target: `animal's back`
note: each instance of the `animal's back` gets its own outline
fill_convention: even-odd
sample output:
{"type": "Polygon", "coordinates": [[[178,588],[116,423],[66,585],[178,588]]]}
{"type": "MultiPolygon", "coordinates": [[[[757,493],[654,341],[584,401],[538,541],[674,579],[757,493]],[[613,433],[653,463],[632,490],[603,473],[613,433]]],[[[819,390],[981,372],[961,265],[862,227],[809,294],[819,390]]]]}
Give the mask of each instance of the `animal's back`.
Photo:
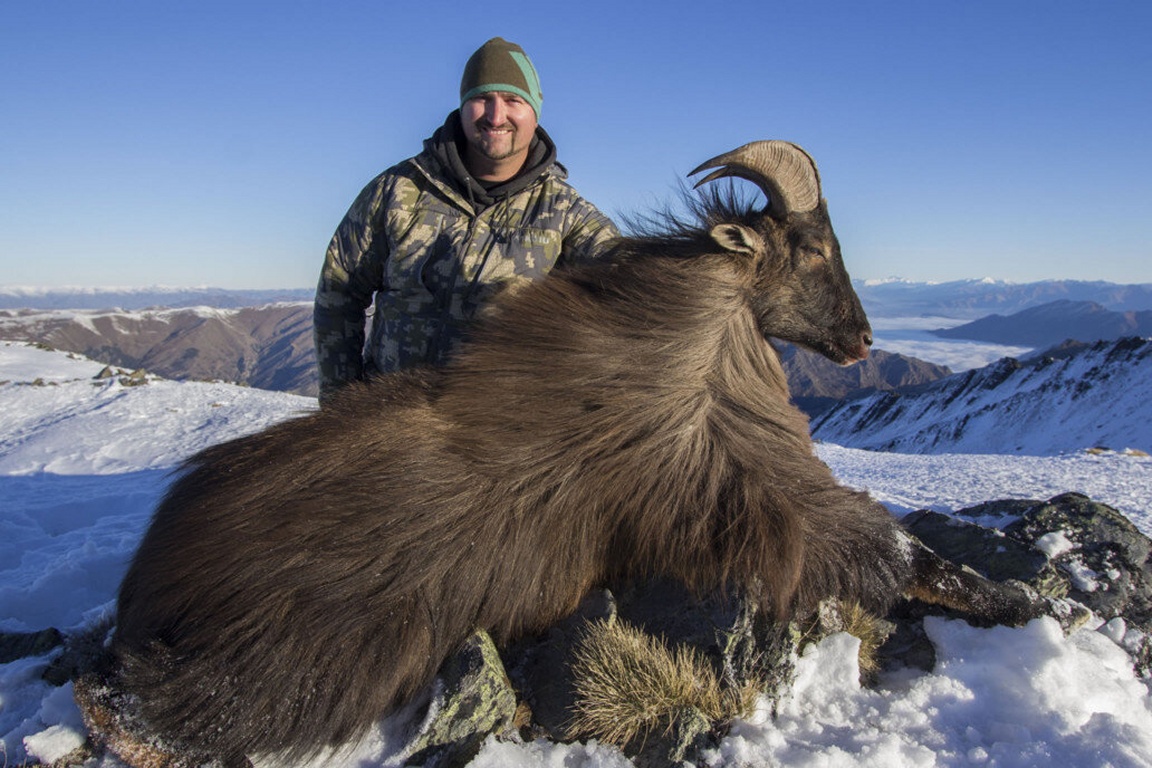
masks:
{"type": "Polygon", "coordinates": [[[458,473],[443,458],[437,421],[428,406],[428,386],[416,376],[396,376],[388,389],[364,389],[357,406],[375,408],[352,422],[326,411],[283,423],[264,432],[208,449],[190,460],[162,502],[121,587],[115,644],[124,688],[140,695],[143,716],[150,726],[176,743],[225,755],[290,747],[313,749],[357,735],[379,713],[414,695],[436,668],[428,654],[397,653],[396,648],[433,648],[439,630],[416,608],[423,585],[436,579],[424,554],[431,545],[420,528],[445,513],[428,490],[459,485],[458,473]]]}

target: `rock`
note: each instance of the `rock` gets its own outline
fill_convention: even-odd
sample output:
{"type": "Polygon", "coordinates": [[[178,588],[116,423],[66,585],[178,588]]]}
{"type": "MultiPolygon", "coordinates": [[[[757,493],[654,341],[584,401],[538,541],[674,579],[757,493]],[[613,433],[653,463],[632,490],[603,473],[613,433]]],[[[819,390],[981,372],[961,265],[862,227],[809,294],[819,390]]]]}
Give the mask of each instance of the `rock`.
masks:
{"type": "Polygon", "coordinates": [[[24,633],[0,632],[0,664],[7,663],[25,657],[43,655],[60,646],[64,643],[64,637],[57,629],[49,628],[38,632],[24,633]]]}
{"type": "Polygon", "coordinates": [[[975,524],[964,519],[922,509],[909,515],[902,521],[906,528],[941,557],[971,568],[987,578],[997,581],[1012,579],[1029,582],[1039,576],[1048,564],[1048,558],[1030,544],[1010,538],[997,529],[975,524]]]}
{"type": "Polygon", "coordinates": [[[527,735],[545,737],[558,742],[568,738],[568,724],[572,717],[576,695],[570,664],[574,650],[588,622],[611,619],[617,615],[616,597],[609,590],[600,589],[590,592],[573,614],[557,623],[541,636],[523,639],[506,649],[502,654],[513,684],[531,711],[532,722],[527,735]]]}
{"type": "Polygon", "coordinates": [[[517,697],[512,689],[493,641],[486,632],[478,631],[469,640],[463,649],[447,661],[438,676],[426,717],[416,736],[408,745],[409,757],[408,764],[421,765],[427,768],[455,768],[464,766],[475,756],[483,742],[490,734],[505,735],[513,733],[517,712],[517,697]]]}
{"type": "Polygon", "coordinates": [[[42,679],[54,686],[60,686],[83,675],[89,674],[105,661],[106,652],[106,642],[112,630],[112,622],[110,618],[93,626],[89,629],[66,637],[63,641],[63,651],[52,660],[42,674],[42,679]]]}
{"type": "Polygon", "coordinates": [[[1007,535],[1045,551],[1051,561],[1063,574],[1068,584],[1067,596],[1086,606],[1106,620],[1119,617],[1148,631],[1152,631],[1152,541],[1117,510],[1076,493],[1067,493],[1035,505],[1018,521],[1003,529],[1007,535]]]}
{"type": "Polygon", "coordinates": [[[703,713],[692,707],[687,707],[676,715],[666,731],[655,733],[648,737],[638,749],[626,749],[626,753],[631,753],[634,765],[638,768],[665,768],[678,765],[695,766],[697,762],[696,758],[702,750],[716,747],[717,740],[713,725],[703,713]]]}
{"type": "MultiPolygon", "coordinates": [[[[908,516],[904,521],[909,530],[941,555],[996,580],[1017,579],[1048,599],[1052,614],[1067,630],[1082,625],[1093,613],[1105,621],[1121,619],[1123,630],[1115,630],[1119,643],[1133,656],[1137,670],[1144,671],[1152,667],[1152,541],[1117,510],[1077,493],[1066,493],[1047,500],[994,500],[956,512],[954,517],[921,510],[908,516]]],[[[906,615],[898,619],[899,629],[894,637],[906,646],[893,652],[893,659],[921,666],[926,654],[913,625],[927,612],[941,613],[941,608],[900,608],[906,615]]]]}
{"type": "Polygon", "coordinates": [[[695,648],[714,661],[727,685],[737,688],[753,680],[762,683],[770,690],[784,690],[793,679],[791,654],[795,648],[795,639],[787,624],[779,624],[759,610],[754,588],[744,591],[735,588],[696,599],[683,585],[669,580],[655,580],[631,586],[617,594],[620,617],[651,635],[662,637],[671,644],[684,644],[695,648]]]}
{"type": "Polygon", "coordinates": [[[137,369],[126,375],[120,377],[119,382],[123,387],[140,386],[148,383],[147,372],[143,369],[137,369]]]}

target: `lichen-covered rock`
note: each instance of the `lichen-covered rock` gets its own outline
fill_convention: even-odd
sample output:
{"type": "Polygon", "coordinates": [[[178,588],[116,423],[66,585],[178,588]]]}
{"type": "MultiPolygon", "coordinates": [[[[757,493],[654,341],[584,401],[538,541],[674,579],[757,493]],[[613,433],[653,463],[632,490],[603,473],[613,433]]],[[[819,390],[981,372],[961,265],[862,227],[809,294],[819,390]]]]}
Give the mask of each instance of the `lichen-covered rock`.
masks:
{"type": "Polygon", "coordinates": [[[715,747],[716,741],[715,725],[698,708],[686,707],[675,715],[666,731],[654,733],[635,750],[630,750],[634,765],[638,768],[668,768],[672,766],[696,766],[699,754],[702,750],[715,747]]]}
{"type": "Polygon", "coordinates": [[[1069,585],[1068,596],[1086,606],[1106,620],[1119,616],[1148,630],[1152,630],[1152,541],[1117,510],[1076,493],[1067,493],[1030,508],[1018,521],[1005,526],[1005,535],[1030,544],[1045,553],[1053,564],[1065,575],[1069,585]]]}
{"type": "Polygon", "coordinates": [[[1041,575],[1049,559],[1030,544],[1010,538],[998,529],[976,524],[957,516],[951,516],[922,509],[909,515],[902,522],[908,530],[943,558],[970,567],[995,582],[1013,579],[1029,583],[1041,575]]]}
{"type": "Polygon", "coordinates": [[[541,636],[525,639],[504,650],[502,655],[514,685],[533,717],[525,735],[542,737],[561,742],[567,738],[576,695],[571,665],[574,652],[589,622],[613,619],[618,612],[615,597],[608,589],[597,589],[588,594],[576,612],[553,626],[541,636]]]}
{"type": "Polygon", "coordinates": [[[408,746],[410,753],[409,763],[427,768],[454,768],[467,764],[476,754],[485,739],[491,734],[506,735],[513,733],[517,712],[517,697],[511,686],[494,643],[487,633],[480,631],[473,635],[462,650],[448,660],[439,672],[425,720],[408,746]]]}
{"type": "MultiPolygon", "coordinates": [[[[1065,493],[1047,500],[996,500],[960,510],[952,516],[923,511],[908,516],[904,522],[910,531],[938,553],[994,579],[1014,579],[1024,582],[1044,597],[1053,598],[1052,610],[1067,609],[1067,615],[1055,616],[1066,626],[1074,626],[1088,617],[1088,610],[1104,621],[1114,621],[1108,633],[1133,655],[1138,670],[1148,670],[1152,662],[1152,541],[1117,510],[1078,493],[1065,493]]],[[[916,633],[903,630],[897,633],[906,638],[916,633]]]]}
{"type": "Polygon", "coordinates": [[[633,585],[617,591],[618,614],[621,618],[654,636],[663,637],[669,644],[683,644],[697,649],[716,664],[726,685],[737,689],[750,682],[762,684],[769,691],[781,692],[793,681],[792,659],[795,643],[787,624],[778,623],[757,608],[758,602],[751,590],[731,589],[698,599],[679,583],[667,580],[654,580],[633,585]]]}

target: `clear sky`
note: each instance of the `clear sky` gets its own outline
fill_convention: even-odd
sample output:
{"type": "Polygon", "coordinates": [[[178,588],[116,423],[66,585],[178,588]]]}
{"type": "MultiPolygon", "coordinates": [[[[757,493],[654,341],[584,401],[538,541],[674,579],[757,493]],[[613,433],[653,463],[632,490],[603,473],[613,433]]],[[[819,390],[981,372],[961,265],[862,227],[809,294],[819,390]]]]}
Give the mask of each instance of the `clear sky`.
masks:
{"type": "Polygon", "coordinates": [[[777,138],[799,142],[815,156],[852,276],[938,281],[980,276],[1021,282],[1054,277],[1152,283],[1152,3],[1147,0],[940,0],[807,2],[697,0],[492,3],[403,0],[128,2],[120,0],[7,0],[0,5],[0,285],[287,287],[314,286],[328,238],[356,194],[379,171],[412,154],[457,104],[460,71],[474,48],[497,34],[524,46],[539,71],[545,96],[542,118],[577,189],[611,215],[647,210],[673,199],[679,179],[701,161],[753,139],[777,138]]]}

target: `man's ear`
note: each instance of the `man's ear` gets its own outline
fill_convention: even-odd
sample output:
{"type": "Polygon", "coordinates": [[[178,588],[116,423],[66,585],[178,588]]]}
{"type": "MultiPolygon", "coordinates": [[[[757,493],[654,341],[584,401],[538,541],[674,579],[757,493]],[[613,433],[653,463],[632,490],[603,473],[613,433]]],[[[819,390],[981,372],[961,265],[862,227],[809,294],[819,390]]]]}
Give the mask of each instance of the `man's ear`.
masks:
{"type": "Polygon", "coordinates": [[[750,256],[755,256],[763,252],[764,244],[760,235],[749,227],[737,224],[727,223],[714,226],[710,231],[710,235],[716,243],[726,250],[732,252],[744,253],[750,256]]]}

